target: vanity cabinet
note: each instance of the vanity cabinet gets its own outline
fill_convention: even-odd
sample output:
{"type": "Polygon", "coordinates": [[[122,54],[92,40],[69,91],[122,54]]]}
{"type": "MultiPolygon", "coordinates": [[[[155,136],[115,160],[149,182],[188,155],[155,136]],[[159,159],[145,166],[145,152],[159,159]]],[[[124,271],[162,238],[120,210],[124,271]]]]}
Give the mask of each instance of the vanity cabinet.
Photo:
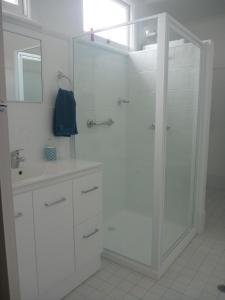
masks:
{"type": "Polygon", "coordinates": [[[77,245],[76,250],[76,256],[77,268],[80,269],[92,259],[100,255],[102,250],[102,175],[99,171],[99,173],[92,174],[78,179],[73,182],[74,197],[75,217],[75,245],[77,245]]]}
{"type": "Polygon", "coordinates": [[[21,300],[60,300],[100,268],[100,258],[102,250],[102,177],[100,168],[94,168],[76,173],[76,172],[54,179],[41,182],[37,182],[32,186],[27,185],[14,195],[15,220],[17,247],[21,295],[21,300]]]}
{"type": "Polygon", "coordinates": [[[36,261],[35,252],[34,226],[33,219],[32,194],[31,192],[30,192],[14,196],[14,205],[15,225],[16,233],[17,253],[19,273],[19,278],[21,294],[21,300],[32,300],[36,299],[38,294],[37,285],[36,261]]]}

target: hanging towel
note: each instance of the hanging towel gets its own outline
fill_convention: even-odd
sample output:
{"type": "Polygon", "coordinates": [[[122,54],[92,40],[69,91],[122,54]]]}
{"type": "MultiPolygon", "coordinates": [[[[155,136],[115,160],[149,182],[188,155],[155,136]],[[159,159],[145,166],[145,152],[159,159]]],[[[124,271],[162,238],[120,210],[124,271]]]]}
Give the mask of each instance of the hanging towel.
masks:
{"type": "Polygon", "coordinates": [[[70,137],[71,135],[75,135],[78,134],[76,122],[76,104],[73,92],[71,91],[64,90],[60,88],[57,95],[55,105],[53,121],[53,132],[55,136],[59,136],[70,137]]]}

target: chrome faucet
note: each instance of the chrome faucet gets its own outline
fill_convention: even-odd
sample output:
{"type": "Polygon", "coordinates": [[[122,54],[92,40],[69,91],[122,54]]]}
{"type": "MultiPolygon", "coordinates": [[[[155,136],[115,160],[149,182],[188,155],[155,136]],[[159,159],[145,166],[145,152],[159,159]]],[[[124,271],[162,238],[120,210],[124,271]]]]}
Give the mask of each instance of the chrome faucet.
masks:
{"type": "Polygon", "coordinates": [[[20,163],[25,161],[25,157],[23,156],[21,156],[21,151],[25,150],[23,149],[17,149],[11,152],[11,167],[12,169],[16,169],[19,168],[20,164],[20,163]]]}

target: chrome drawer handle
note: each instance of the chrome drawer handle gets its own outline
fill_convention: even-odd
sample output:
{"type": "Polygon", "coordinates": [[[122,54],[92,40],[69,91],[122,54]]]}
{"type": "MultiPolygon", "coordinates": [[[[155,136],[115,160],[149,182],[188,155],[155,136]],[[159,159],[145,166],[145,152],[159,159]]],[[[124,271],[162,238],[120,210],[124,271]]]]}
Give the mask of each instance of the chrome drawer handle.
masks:
{"type": "Polygon", "coordinates": [[[99,232],[99,229],[95,229],[95,231],[87,235],[85,235],[84,234],[83,239],[87,239],[91,237],[99,232]]]}
{"type": "Polygon", "coordinates": [[[63,197],[63,198],[60,199],[55,201],[50,202],[46,202],[44,205],[47,207],[50,207],[58,204],[66,201],[67,199],[63,197]]]}
{"type": "Polygon", "coordinates": [[[23,213],[20,212],[15,215],[15,219],[17,219],[23,216],[23,213]]]}
{"type": "Polygon", "coordinates": [[[99,188],[100,187],[96,186],[92,188],[87,190],[81,191],[82,194],[86,194],[99,189],[99,188]]]}

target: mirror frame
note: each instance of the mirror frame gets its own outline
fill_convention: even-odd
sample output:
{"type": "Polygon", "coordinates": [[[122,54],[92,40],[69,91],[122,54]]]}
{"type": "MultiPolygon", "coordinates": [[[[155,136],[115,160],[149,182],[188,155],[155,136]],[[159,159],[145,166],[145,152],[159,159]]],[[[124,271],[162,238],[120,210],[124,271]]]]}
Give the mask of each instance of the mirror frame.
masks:
{"type": "MultiPolygon", "coordinates": [[[[38,104],[43,104],[44,100],[44,89],[43,72],[43,50],[42,46],[43,44],[42,39],[34,37],[18,32],[12,30],[4,29],[3,30],[3,38],[5,32],[7,33],[15,34],[23,37],[28,38],[39,41],[40,42],[40,46],[41,64],[41,84],[42,88],[41,95],[42,98],[38,101],[33,102],[35,101],[19,100],[12,100],[6,99],[7,101],[7,103],[18,103],[38,104]]],[[[5,70],[4,68],[5,72],[6,72],[6,67],[5,70]]],[[[4,46],[5,48],[5,45],[4,46]]],[[[5,57],[4,58],[5,60],[5,57]]]]}

